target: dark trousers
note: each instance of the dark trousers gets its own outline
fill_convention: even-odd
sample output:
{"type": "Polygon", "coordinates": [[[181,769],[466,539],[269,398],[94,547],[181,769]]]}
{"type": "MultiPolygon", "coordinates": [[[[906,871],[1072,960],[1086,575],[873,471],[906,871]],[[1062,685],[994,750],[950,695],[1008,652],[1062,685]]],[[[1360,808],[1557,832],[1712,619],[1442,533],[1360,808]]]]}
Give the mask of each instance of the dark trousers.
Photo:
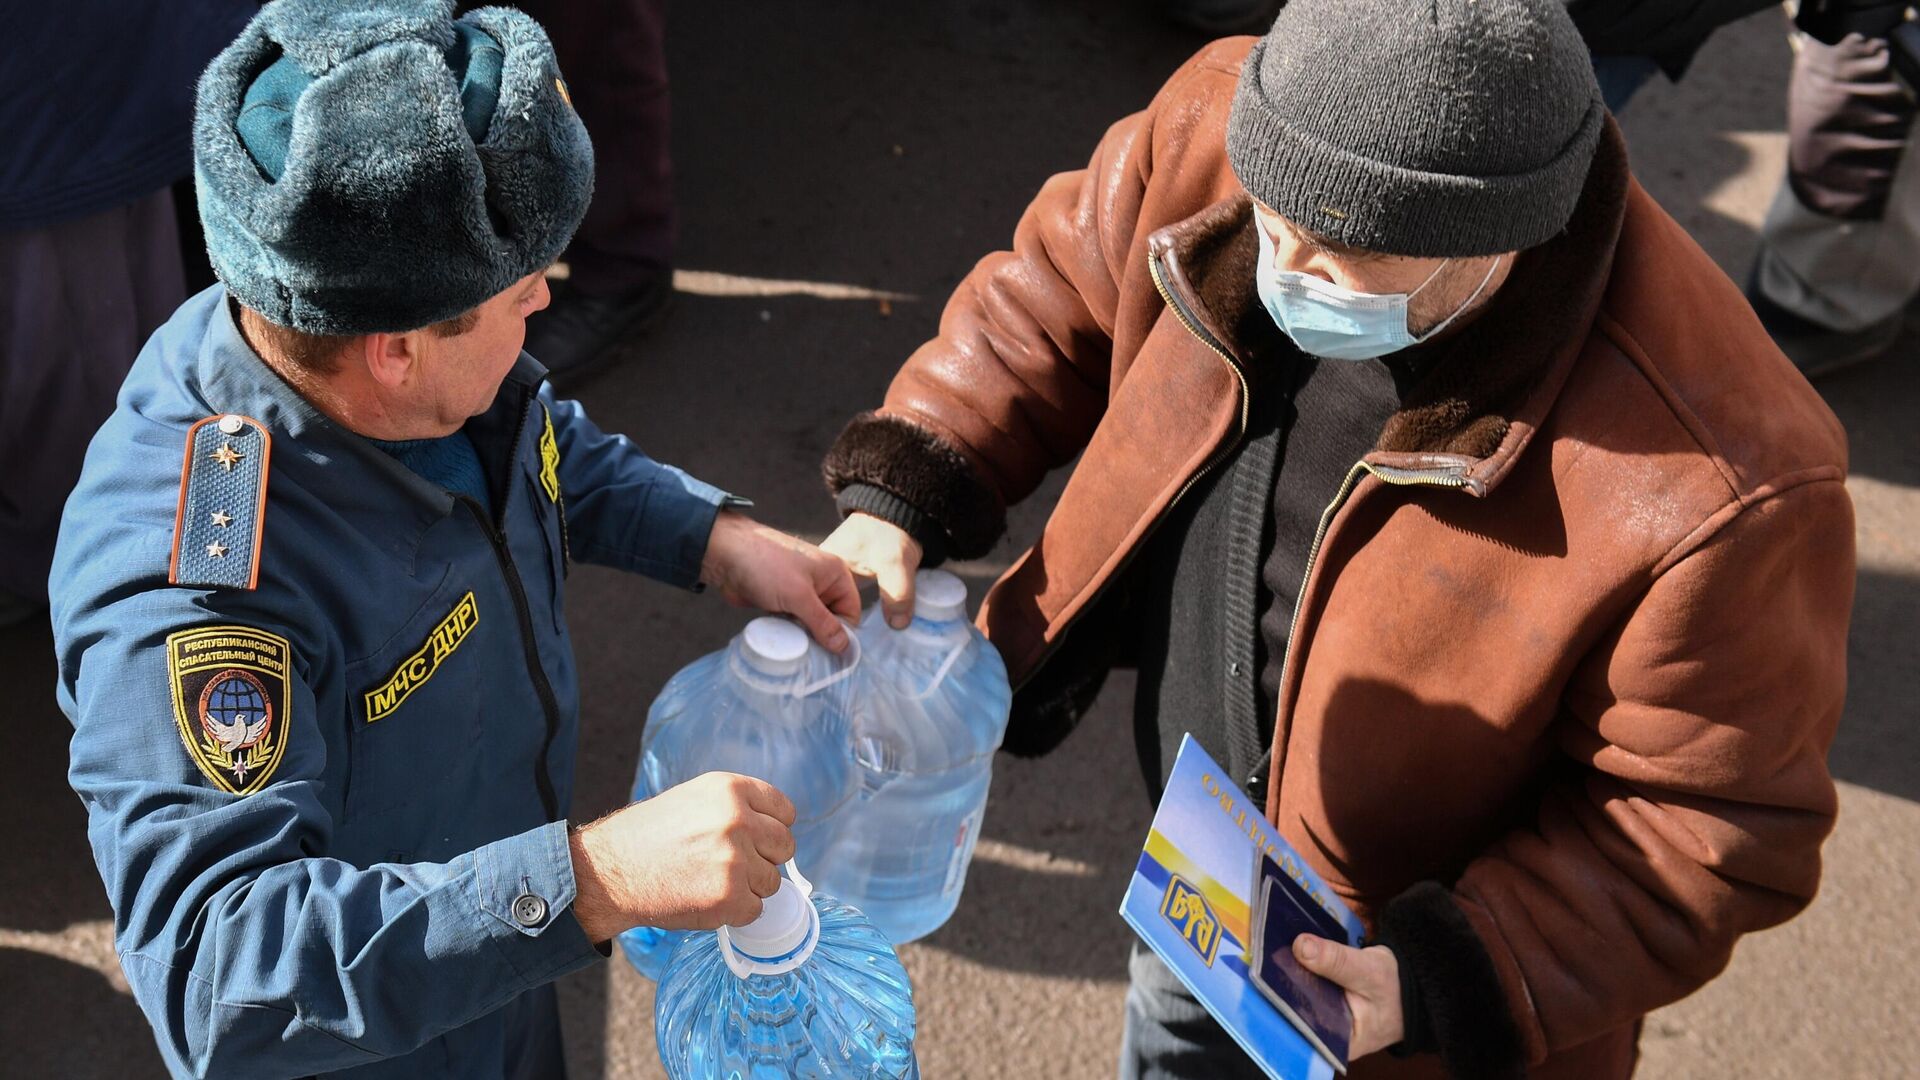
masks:
{"type": "Polygon", "coordinates": [[[1129,960],[1129,986],[1125,1001],[1125,1020],[1118,1074],[1121,1080],[1265,1080],[1266,1074],[1247,1056],[1170,969],[1149,949],[1135,940],[1129,960]]]}
{"type": "Polygon", "coordinates": [[[629,291],[654,279],[671,267],[674,231],[669,144],[670,116],[665,47],[666,0],[520,0],[515,5],[540,22],[552,41],[572,100],[592,139],[596,162],[594,194],[588,212],[566,255],[572,285],[584,294],[605,295],[629,291]]]}
{"type": "Polygon", "coordinates": [[[95,430],[111,414],[120,385],[147,337],[185,300],[181,257],[171,192],[164,189],[133,203],[52,226],[0,233],[0,464],[0,590],[40,604],[47,599],[47,579],[60,515],[95,430]]]}
{"type": "Polygon", "coordinates": [[[553,984],[548,983],[522,994],[506,1006],[511,1031],[503,1074],[513,1080],[566,1080],[567,1070],[564,1054],[557,993],[553,984]]]}

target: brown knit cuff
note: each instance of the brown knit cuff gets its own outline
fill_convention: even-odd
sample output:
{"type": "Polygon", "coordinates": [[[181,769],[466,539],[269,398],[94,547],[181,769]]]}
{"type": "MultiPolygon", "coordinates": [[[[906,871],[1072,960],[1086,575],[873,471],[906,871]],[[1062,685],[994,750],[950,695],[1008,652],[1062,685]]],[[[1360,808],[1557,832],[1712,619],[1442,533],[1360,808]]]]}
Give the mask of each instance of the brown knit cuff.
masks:
{"type": "Polygon", "coordinates": [[[946,534],[946,556],[954,558],[974,558],[986,554],[1005,531],[1005,511],[1000,497],[960,451],[929,430],[902,418],[870,411],[851,420],[831,448],[822,467],[826,483],[836,497],[852,485],[866,485],[883,490],[917,511],[946,534]]]}
{"type": "Polygon", "coordinates": [[[1390,1050],[1396,1057],[1436,1051],[1451,1076],[1459,1080],[1520,1080],[1525,1074],[1524,1047],[1489,954],[1447,889],[1435,881],[1419,882],[1391,901],[1381,915],[1375,942],[1393,951],[1399,968],[1405,1034],[1402,1042],[1390,1050]]]}

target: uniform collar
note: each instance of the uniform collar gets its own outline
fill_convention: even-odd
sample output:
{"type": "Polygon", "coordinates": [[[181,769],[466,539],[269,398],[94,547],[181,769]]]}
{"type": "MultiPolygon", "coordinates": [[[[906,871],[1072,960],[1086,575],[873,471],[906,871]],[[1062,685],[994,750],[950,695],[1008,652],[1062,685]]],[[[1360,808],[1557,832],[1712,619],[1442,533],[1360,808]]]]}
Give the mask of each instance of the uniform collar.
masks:
{"type": "MultiPolygon", "coordinates": [[[[363,486],[369,473],[404,491],[416,535],[455,510],[455,496],[405,467],[366,438],[328,418],[256,354],[240,331],[235,304],[222,286],[212,286],[207,329],[191,373],[201,399],[212,414],[237,413],[260,421],[273,434],[276,472],[294,454],[319,470],[303,474],[301,483],[341,510],[367,503],[363,486]]],[[[523,351],[510,371],[486,417],[525,407],[529,397],[546,377],[546,369],[523,351]]],[[[389,506],[381,508],[387,520],[395,520],[389,506]]]]}

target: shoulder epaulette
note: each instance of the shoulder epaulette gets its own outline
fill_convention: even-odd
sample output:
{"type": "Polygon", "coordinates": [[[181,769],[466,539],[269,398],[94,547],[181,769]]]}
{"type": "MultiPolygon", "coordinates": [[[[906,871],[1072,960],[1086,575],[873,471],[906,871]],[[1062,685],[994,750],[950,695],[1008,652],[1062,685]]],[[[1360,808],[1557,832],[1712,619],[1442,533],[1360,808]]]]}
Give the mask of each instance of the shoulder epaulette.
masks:
{"type": "Polygon", "coordinates": [[[271,441],[266,427],[254,419],[236,414],[225,414],[196,421],[187,434],[169,576],[172,584],[233,589],[253,589],[257,584],[262,544],[271,441]]]}

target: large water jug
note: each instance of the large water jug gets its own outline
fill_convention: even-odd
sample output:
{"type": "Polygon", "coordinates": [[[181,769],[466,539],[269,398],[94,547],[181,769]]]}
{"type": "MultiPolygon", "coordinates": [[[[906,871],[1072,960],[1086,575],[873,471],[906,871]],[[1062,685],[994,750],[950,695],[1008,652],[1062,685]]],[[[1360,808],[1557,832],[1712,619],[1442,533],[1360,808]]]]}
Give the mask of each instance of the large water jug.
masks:
{"type": "Polygon", "coordinates": [[[788,874],[757,920],[745,926],[687,935],[671,955],[655,999],[655,1026],[659,1056],[671,1080],[802,1078],[806,1080],[918,1078],[913,1048],[915,1017],[908,977],[889,943],[858,910],[819,893],[788,863],[788,874]]]}
{"type": "MultiPolygon", "coordinates": [[[[756,777],[772,784],[795,804],[796,860],[822,859],[840,814],[858,787],[858,775],[850,757],[850,678],[860,661],[857,642],[839,657],[814,644],[801,627],[782,617],[756,617],[722,650],[697,660],[673,676],[650,707],[633,793],[641,801],[706,772],[723,771],[756,777]]],[[[657,979],[681,933],[640,926],[620,936],[623,953],[643,975],[657,979]]]]}
{"type": "Polygon", "coordinates": [[[815,865],[823,889],[861,909],[890,941],[903,945],[943,926],[957,907],[975,847],[990,786],[992,760],[1007,726],[1012,695],[1002,657],[967,620],[965,584],[950,572],[931,570],[917,573],[914,616],[909,627],[897,631],[887,626],[876,605],[859,628],[863,662],[856,683],[853,735],[862,793],[846,813],[825,861],[815,865]]]}

